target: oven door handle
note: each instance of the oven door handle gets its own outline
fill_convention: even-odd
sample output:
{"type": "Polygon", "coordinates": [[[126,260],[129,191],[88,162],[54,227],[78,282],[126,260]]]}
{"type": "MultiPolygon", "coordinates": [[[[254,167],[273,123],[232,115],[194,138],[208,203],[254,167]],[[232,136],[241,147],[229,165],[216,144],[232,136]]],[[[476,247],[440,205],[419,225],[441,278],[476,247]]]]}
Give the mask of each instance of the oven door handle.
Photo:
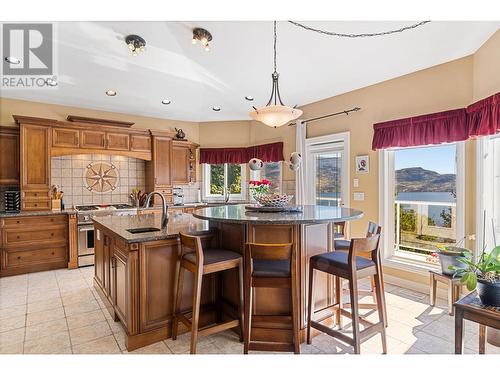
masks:
{"type": "Polygon", "coordinates": [[[81,232],[91,231],[94,230],[94,226],[92,225],[90,226],[82,226],[78,228],[78,231],[81,232]]]}

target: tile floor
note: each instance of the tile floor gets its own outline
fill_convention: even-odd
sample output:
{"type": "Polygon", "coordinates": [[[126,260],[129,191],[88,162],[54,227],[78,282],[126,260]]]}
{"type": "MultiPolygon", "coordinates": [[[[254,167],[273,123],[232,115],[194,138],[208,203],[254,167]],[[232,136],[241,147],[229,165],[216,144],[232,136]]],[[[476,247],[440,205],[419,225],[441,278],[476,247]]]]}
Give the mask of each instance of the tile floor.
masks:
{"type": "MultiPolygon", "coordinates": [[[[0,353],[5,354],[52,354],[128,354],[124,344],[124,333],[120,324],[113,321],[92,287],[93,267],[83,269],[50,271],[10,277],[0,278],[0,353]]],[[[387,284],[386,288],[389,325],[387,329],[389,354],[453,353],[453,318],[447,314],[445,301],[439,301],[439,307],[429,307],[427,295],[387,284]]],[[[242,354],[242,346],[233,332],[227,332],[200,339],[197,352],[208,354],[242,354]]],[[[177,341],[167,340],[130,352],[130,354],[170,354],[187,353],[189,349],[189,333],[179,336],[177,341]]],[[[324,353],[332,354],[351,353],[351,348],[325,334],[314,338],[312,345],[302,344],[300,352],[309,354],[324,353]]],[[[467,321],[465,333],[465,353],[477,353],[477,325],[467,321]]],[[[380,335],[376,335],[361,346],[361,353],[373,354],[381,353],[380,335]]],[[[486,352],[500,354],[500,348],[487,344],[486,352]]],[[[376,312],[364,310],[364,315],[377,321],[376,312]]]]}

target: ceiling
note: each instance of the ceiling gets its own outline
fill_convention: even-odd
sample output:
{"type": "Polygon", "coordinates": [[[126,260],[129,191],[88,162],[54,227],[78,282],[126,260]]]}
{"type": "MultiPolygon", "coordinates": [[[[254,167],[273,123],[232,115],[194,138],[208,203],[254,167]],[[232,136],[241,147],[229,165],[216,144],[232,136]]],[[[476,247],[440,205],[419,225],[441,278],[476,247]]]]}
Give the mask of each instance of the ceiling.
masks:
{"type": "MultiPolygon", "coordinates": [[[[21,99],[179,120],[196,121],[246,120],[252,105],[260,106],[266,103],[270,94],[272,66],[272,22],[219,21],[215,22],[58,22],[56,32],[58,87],[44,90],[3,90],[2,96],[21,99]],[[191,43],[193,27],[204,27],[214,35],[210,52],[205,52],[202,47],[191,43]],[[138,34],[147,41],[146,52],[133,57],[123,40],[127,34],[138,34]],[[109,88],[118,92],[117,96],[109,97],[104,94],[109,88]],[[173,102],[169,105],[160,104],[166,98],[173,102]],[[213,112],[212,106],[222,107],[220,112],[213,112]],[[252,102],[245,100],[247,94],[256,99],[252,102]]],[[[306,31],[284,21],[278,23],[278,67],[282,100],[288,105],[303,105],[469,55],[475,52],[500,26],[500,22],[432,22],[406,32],[371,38],[337,38],[306,31]]],[[[416,22],[375,21],[365,22],[330,21],[326,22],[303,22],[317,28],[347,33],[377,32],[406,26],[416,22]]]]}

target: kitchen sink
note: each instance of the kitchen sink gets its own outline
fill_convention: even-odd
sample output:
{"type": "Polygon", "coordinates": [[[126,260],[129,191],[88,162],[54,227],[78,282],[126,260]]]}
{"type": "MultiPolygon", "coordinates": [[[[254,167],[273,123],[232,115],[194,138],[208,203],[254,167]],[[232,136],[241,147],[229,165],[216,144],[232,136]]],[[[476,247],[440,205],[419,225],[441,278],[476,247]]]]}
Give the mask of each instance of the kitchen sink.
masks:
{"type": "Polygon", "coordinates": [[[161,230],[159,228],[149,227],[145,227],[143,228],[135,228],[127,229],[126,231],[133,234],[147,233],[152,232],[156,232],[161,230]]]}

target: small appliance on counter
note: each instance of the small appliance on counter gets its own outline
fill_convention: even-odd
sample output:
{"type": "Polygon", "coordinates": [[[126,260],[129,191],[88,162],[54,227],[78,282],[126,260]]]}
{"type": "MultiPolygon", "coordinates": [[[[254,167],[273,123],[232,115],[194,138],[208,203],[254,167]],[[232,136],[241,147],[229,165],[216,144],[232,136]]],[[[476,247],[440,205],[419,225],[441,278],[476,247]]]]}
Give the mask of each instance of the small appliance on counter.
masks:
{"type": "Polygon", "coordinates": [[[20,191],[5,191],[4,193],[5,211],[8,212],[16,212],[20,211],[20,201],[21,203],[20,196],[20,191]]]}
{"type": "Polygon", "coordinates": [[[183,189],[179,187],[174,187],[173,190],[173,204],[176,205],[183,205],[184,203],[184,198],[183,189]]]}

